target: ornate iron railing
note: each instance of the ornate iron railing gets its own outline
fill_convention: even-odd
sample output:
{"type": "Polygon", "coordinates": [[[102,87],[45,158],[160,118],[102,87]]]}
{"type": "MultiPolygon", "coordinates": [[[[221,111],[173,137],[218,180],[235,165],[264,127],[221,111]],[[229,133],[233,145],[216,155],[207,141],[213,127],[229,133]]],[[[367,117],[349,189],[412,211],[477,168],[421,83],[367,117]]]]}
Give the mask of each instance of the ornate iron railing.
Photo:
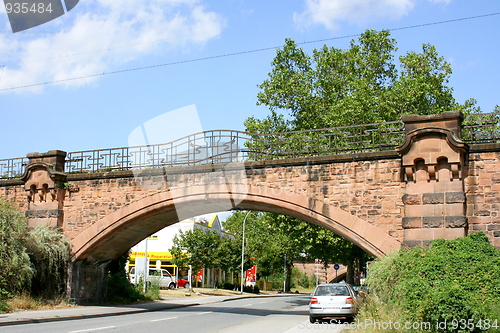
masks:
{"type": "MultiPolygon", "coordinates": [[[[390,122],[278,133],[251,133],[227,130],[218,130],[202,132],[187,136],[169,143],[106,149],[71,152],[66,155],[65,172],[85,172],[108,171],[207,164],[238,162],[245,160],[277,159],[365,152],[393,149],[403,143],[405,135],[403,121],[390,122]]],[[[500,113],[468,115],[463,124],[462,134],[464,141],[471,143],[500,142],[500,113]]],[[[0,160],[0,178],[15,178],[22,174],[28,161],[27,157],[0,160]]]]}
{"type": "Polygon", "coordinates": [[[4,159],[0,160],[0,179],[16,178],[20,176],[24,173],[25,167],[28,163],[30,159],[23,157],[21,158],[4,159]]]}
{"type": "Polygon", "coordinates": [[[66,172],[88,172],[121,170],[145,168],[168,167],[188,165],[224,163],[240,161],[246,158],[246,150],[243,145],[249,138],[245,132],[217,130],[197,133],[168,143],[140,146],[84,151],[68,153],[65,166],[66,172]]]}
{"type": "Polygon", "coordinates": [[[471,114],[467,115],[462,125],[462,135],[463,141],[470,143],[489,143],[500,142],[500,112],[491,112],[493,113],[475,114],[471,114]]]}
{"type": "Polygon", "coordinates": [[[252,139],[246,142],[249,158],[256,160],[263,159],[274,159],[298,157],[332,155],[344,153],[353,153],[385,150],[394,148],[403,143],[404,137],[404,124],[400,121],[329,128],[308,130],[266,134],[248,134],[252,139]]]}

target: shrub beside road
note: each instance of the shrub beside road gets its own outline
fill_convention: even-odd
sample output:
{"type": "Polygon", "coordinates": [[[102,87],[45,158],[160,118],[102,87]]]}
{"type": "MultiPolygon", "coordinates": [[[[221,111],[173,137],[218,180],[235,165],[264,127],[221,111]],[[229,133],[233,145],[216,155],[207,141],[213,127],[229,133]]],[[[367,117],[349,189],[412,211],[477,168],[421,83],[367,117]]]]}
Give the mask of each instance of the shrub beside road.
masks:
{"type": "Polygon", "coordinates": [[[489,240],[483,232],[470,234],[466,237],[450,240],[439,239],[434,241],[430,247],[403,250],[376,260],[371,266],[367,281],[370,292],[360,307],[357,322],[361,324],[372,323],[367,327],[360,327],[359,331],[382,332],[395,332],[402,329],[410,331],[456,332],[463,331],[472,332],[499,331],[500,323],[500,251],[490,245],[489,240]],[[405,326],[408,322],[412,327],[405,326]]]}

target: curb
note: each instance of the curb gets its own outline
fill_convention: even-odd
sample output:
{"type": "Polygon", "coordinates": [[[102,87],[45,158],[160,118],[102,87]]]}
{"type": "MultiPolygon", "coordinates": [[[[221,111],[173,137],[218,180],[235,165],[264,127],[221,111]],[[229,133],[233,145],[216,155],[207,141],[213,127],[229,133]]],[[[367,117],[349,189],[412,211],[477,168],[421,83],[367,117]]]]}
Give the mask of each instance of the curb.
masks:
{"type": "Polygon", "coordinates": [[[260,298],[275,297],[292,296],[296,294],[278,294],[276,295],[245,295],[226,298],[219,300],[214,300],[213,302],[203,303],[199,303],[195,302],[186,304],[182,304],[168,303],[163,306],[159,305],[155,308],[151,309],[129,309],[131,310],[124,309],[121,311],[107,313],[74,315],[59,317],[23,319],[8,321],[0,321],[0,327],[5,326],[11,326],[27,324],[66,321],[82,319],[88,319],[106,317],[149,312],[159,311],[169,309],[174,309],[192,306],[208,304],[219,303],[234,300],[250,298],[260,298]]]}
{"type": "Polygon", "coordinates": [[[123,315],[140,313],[145,312],[151,312],[164,310],[169,309],[173,309],[191,306],[200,305],[202,304],[198,303],[191,303],[189,304],[170,304],[164,307],[160,307],[156,309],[141,309],[127,310],[116,312],[109,313],[91,314],[86,315],[84,314],[80,315],[76,315],[61,317],[41,318],[25,319],[21,319],[10,321],[0,322],[0,327],[5,326],[11,326],[27,324],[36,323],[41,323],[62,321],[66,321],[82,319],[88,319],[106,317],[123,315]]]}

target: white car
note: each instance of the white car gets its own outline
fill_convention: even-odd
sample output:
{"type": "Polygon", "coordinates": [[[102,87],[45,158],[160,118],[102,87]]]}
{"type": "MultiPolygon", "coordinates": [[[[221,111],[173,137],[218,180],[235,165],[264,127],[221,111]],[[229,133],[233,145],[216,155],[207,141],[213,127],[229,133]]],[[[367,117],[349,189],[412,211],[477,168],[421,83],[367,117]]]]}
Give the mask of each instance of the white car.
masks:
{"type": "Polygon", "coordinates": [[[337,283],[335,284],[322,284],[317,286],[312,296],[309,306],[310,322],[314,323],[318,320],[322,320],[326,318],[337,319],[343,318],[348,321],[351,322],[355,314],[354,301],[356,294],[351,285],[344,283],[337,283]]]}
{"type": "MultiPolygon", "coordinates": [[[[149,268],[148,276],[146,281],[150,282],[154,279],[159,279],[160,288],[166,288],[173,289],[176,287],[176,283],[175,279],[167,270],[163,269],[149,268]]],[[[131,284],[135,284],[142,283],[142,279],[145,278],[139,274],[136,274],[136,268],[132,267],[129,275],[131,284]]]]}

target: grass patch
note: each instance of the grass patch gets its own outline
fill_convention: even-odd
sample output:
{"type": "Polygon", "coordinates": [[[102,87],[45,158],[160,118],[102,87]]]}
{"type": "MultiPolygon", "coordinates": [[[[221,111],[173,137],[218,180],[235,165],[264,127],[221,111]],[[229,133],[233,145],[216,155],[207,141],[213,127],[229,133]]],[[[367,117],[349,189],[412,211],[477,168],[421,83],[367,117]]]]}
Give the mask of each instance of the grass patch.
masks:
{"type": "Polygon", "coordinates": [[[20,311],[49,309],[62,308],[75,307],[75,305],[69,302],[67,298],[62,296],[51,299],[44,299],[40,297],[33,297],[27,293],[23,293],[20,295],[12,298],[6,301],[6,304],[11,312],[20,311]]]}

